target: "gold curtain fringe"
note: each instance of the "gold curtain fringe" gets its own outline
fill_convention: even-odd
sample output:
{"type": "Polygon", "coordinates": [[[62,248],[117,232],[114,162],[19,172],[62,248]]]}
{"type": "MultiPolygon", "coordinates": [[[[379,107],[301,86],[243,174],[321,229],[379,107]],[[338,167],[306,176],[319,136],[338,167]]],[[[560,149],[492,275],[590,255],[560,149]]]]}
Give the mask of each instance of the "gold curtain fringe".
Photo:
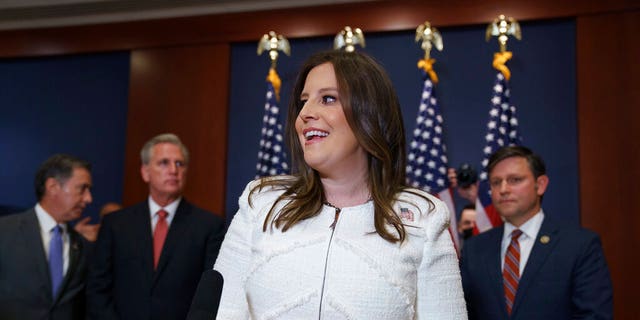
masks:
{"type": "Polygon", "coordinates": [[[427,73],[434,84],[438,83],[438,78],[436,73],[433,69],[433,64],[435,63],[435,59],[430,58],[428,59],[423,59],[419,60],[417,64],[418,68],[422,69],[423,70],[427,73]]]}
{"type": "Polygon", "coordinates": [[[268,77],[267,75],[266,80],[272,84],[274,88],[274,90],[276,94],[276,100],[278,101],[280,100],[279,96],[281,85],[281,80],[276,71],[272,66],[269,70],[268,77]]]}
{"type": "Polygon", "coordinates": [[[512,58],[512,52],[508,51],[503,51],[505,52],[498,52],[494,53],[493,67],[502,73],[507,81],[509,81],[511,74],[511,73],[507,66],[506,67],[506,62],[512,58]]]}

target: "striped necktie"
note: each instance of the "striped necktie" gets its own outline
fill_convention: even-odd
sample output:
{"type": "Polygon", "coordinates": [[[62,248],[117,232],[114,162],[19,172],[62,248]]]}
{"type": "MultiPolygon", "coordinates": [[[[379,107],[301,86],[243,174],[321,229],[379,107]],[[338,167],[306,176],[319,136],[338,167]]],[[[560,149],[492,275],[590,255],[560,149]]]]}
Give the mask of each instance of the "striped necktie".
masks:
{"type": "Polygon", "coordinates": [[[511,234],[511,241],[509,246],[505,255],[503,271],[503,287],[505,295],[505,300],[507,308],[507,313],[511,315],[520,277],[519,267],[520,261],[520,248],[518,238],[522,235],[522,231],[516,228],[511,234]]]}

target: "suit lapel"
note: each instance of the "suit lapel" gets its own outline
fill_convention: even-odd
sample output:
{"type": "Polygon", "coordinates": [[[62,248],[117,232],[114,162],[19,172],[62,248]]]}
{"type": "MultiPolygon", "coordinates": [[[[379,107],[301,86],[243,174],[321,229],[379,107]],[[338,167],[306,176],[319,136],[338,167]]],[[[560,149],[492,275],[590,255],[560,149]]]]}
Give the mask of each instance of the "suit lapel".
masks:
{"type": "Polygon", "coordinates": [[[38,272],[36,282],[43,284],[46,291],[46,296],[50,299],[48,300],[53,302],[51,280],[48,262],[44,248],[39,223],[36,215],[35,210],[31,210],[24,219],[21,224],[21,234],[26,235],[23,238],[25,242],[25,250],[29,250],[26,252],[34,252],[33,256],[33,262],[38,272]]]}
{"type": "Polygon", "coordinates": [[[69,262],[67,271],[65,275],[58,294],[54,299],[54,304],[58,302],[62,298],[62,294],[73,278],[76,271],[77,271],[79,262],[80,262],[82,245],[80,242],[81,240],[78,235],[67,223],[67,230],[69,230],[69,262]]]}
{"type": "Polygon", "coordinates": [[[548,217],[545,217],[534,243],[534,244],[518,286],[513,308],[512,315],[515,315],[521,302],[527,294],[527,290],[531,283],[533,282],[541,268],[544,264],[549,255],[560,239],[560,235],[557,231],[557,227],[552,223],[548,217]]]}
{"type": "Polygon", "coordinates": [[[504,231],[504,226],[499,226],[497,231],[490,233],[489,245],[487,249],[489,253],[487,256],[486,267],[488,271],[492,293],[487,293],[498,297],[499,305],[503,319],[509,318],[506,312],[506,303],[504,299],[504,294],[502,273],[501,252],[502,239],[504,231]]]}
{"type": "Polygon", "coordinates": [[[146,283],[151,284],[152,282],[154,270],[153,263],[153,241],[150,210],[147,200],[137,206],[134,210],[130,226],[130,230],[133,234],[132,238],[135,239],[137,251],[142,255],[141,264],[141,276],[143,276],[146,283]]]}
{"type": "Polygon", "coordinates": [[[154,285],[166,267],[171,258],[171,257],[176,250],[181,240],[186,238],[185,232],[188,232],[188,221],[187,217],[190,212],[189,206],[184,199],[182,199],[177,209],[168,231],[158,264],[158,268],[154,274],[153,281],[154,285]]]}

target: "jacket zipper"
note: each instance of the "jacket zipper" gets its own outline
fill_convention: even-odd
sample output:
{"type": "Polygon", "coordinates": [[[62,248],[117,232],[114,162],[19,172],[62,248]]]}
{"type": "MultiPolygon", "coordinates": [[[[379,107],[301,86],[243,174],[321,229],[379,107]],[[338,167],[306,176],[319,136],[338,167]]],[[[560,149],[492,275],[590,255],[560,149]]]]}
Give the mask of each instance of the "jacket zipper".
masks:
{"type": "Polygon", "coordinates": [[[322,308],[324,292],[325,282],[326,284],[326,278],[328,263],[329,254],[331,249],[332,241],[341,210],[340,208],[334,206],[329,203],[324,203],[327,205],[335,209],[335,215],[333,223],[329,226],[331,229],[331,234],[329,239],[329,243],[327,247],[325,262],[321,292],[320,298],[319,309],[318,319],[320,320],[322,316],[322,308]]]}

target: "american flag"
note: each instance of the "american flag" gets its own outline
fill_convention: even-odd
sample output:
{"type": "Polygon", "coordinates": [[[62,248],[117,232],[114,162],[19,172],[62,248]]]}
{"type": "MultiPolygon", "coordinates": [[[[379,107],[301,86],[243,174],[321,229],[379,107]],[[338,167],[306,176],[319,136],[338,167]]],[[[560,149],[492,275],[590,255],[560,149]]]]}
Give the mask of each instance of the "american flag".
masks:
{"type": "Polygon", "coordinates": [[[422,189],[436,196],[445,202],[451,215],[449,228],[456,247],[460,249],[457,231],[457,224],[455,207],[447,175],[448,160],[446,154],[446,148],[443,138],[443,119],[434,90],[434,86],[430,78],[425,73],[422,95],[416,122],[416,126],[410,146],[408,157],[407,176],[408,183],[413,187],[422,189]]]}
{"type": "Polygon", "coordinates": [[[258,153],[258,161],[256,167],[256,178],[275,175],[287,174],[289,170],[286,160],[286,154],[283,145],[283,131],[282,126],[279,120],[279,108],[277,104],[277,96],[272,83],[267,80],[267,86],[266,101],[264,109],[263,125],[261,133],[260,145],[260,149],[258,153]]]}
{"type": "Polygon", "coordinates": [[[510,90],[507,81],[502,73],[498,72],[496,78],[493,88],[493,94],[487,127],[487,133],[485,137],[486,145],[483,150],[482,171],[479,177],[478,198],[476,202],[476,210],[477,214],[476,223],[477,232],[483,232],[491,228],[502,224],[502,220],[493,205],[491,200],[487,169],[488,161],[490,155],[502,147],[521,144],[521,138],[518,132],[518,122],[516,116],[516,107],[509,102],[510,94],[510,90]]]}

